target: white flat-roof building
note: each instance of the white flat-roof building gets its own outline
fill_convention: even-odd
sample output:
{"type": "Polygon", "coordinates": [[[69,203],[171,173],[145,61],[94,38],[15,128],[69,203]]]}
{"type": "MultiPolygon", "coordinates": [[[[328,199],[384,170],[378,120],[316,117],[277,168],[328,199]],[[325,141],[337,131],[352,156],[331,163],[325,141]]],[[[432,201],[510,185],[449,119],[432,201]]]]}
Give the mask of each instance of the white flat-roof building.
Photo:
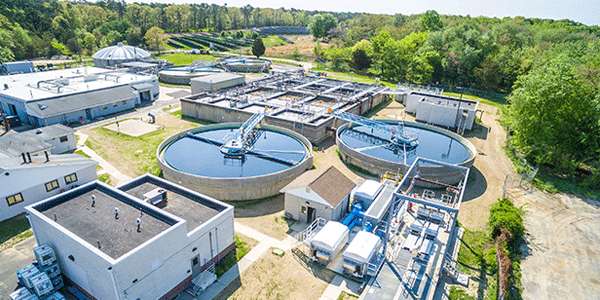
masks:
{"type": "Polygon", "coordinates": [[[76,68],[24,74],[18,74],[0,77],[0,108],[5,115],[17,115],[21,122],[37,127],[60,123],[63,124],[90,121],[100,117],[131,109],[145,102],[150,102],[157,98],[159,91],[158,81],[155,75],[136,74],[115,70],[92,67],[76,68]]]}
{"type": "Polygon", "coordinates": [[[96,161],[75,154],[55,155],[47,155],[48,149],[37,150],[32,148],[32,152],[26,152],[22,155],[10,156],[0,153],[0,221],[13,217],[24,212],[24,207],[96,179],[96,161]]]}
{"type": "Polygon", "coordinates": [[[191,89],[192,94],[196,94],[204,92],[214,92],[219,90],[245,84],[245,76],[232,73],[221,72],[194,78],[190,79],[191,89]]]}
{"type": "Polygon", "coordinates": [[[60,154],[73,151],[76,149],[76,141],[74,133],[76,130],[61,124],[52,125],[22,132],[16,132],[12,131],[1,137],[0,138],[0,153],[3,153],[9,156],[19,156],[21,152],[19,152],[22,144],[48,144],[51,154],[60,154]]]}
{"type": "Polygon", "coordinates": [[[75,286],[92,299],[173,299],[192,284],[192,278],[204,272],[209,267],[220,260],[234,249],[233,207],[155,176],[143,175],[117,188],[95,181],[27,207],[28,217],[38,244],[47,244],[53,247],[67,283],[75,286]]]}
{"type": "Polygon", "coordinates": [[[417,121],[419,121],[448,128],[457,128],[461,130],[471,130],[474,124],[479,102],[472,100],[461,99],[434,94],[430,94],[418,92],[412,92],[403,98],[406,111],[407,112],[415,115],[417,121]]]}

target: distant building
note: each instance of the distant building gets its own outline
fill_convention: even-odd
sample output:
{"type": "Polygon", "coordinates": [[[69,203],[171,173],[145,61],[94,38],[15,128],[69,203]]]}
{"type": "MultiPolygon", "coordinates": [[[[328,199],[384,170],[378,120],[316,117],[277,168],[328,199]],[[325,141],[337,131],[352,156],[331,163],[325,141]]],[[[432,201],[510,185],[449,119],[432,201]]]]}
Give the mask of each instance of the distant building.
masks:
{"type": "Polygon", "coordinates": [[[9,156],[18,156],[22,153],[20,147],[24,144],[39,144],[37,145],[46,144],[42,147],[49,147],[50,153],[53,154],[60,154],[74,151],[76,148],[76,141],[74,133],[74,129],[60,124],[57,124],[21,132],[10,132],[0,138],[0,153],[3,153],[9,156]]]}
{"type": "Polygon", "coordinates": [[[17,61],[13,62],[9,62],[0,64],[0,75],[5,75],[20,74],[31,73],[35,71],[34,64],[30,61],[17,61]]]}
{"type": "Polygon", "coordinates": [[[147,60],[151,58],[151,53],[147,51],[137,47],[126,45],[122,43],[118,43],[117,45],[106,47],[97,51],[93,56],[94,65],[97,67],[107,67],[116,66],[120,65],[124,63],[136,61],[147,60]]]}
{"type": "Polygon", "coordinates": [[[21,155],[16,156],[9,156],[0,153],[0,220],[13,217],[24,212],[24,207],[96,179],[96,161],[75,154],[49,155],[49,149],[43,144],[23,146],[21,155]]]}
{"type": "Polygon", "coordinates": [[[210,74],[205,76],[195,77],[190,79],[191,89],[192,94],[196,94],[204,92],[214,92],[219,90],[245,84],[245,76],[232,73],[222,72],[224,73],[218,73],[210,74]]]}
{"type": "Polygon", "coordinates": [[[192,278],[205,278],[206,270],[234,249],[233,207],[160,178],[149,175],[144,175],[118,188],[114,188],[96,181],[27,207],[28,217],[38,244],[47,244],[54,248],[61,269],[67,282],[77,287],[91,299],[173,299],[191,285],[195,285],[192,278]]]}
{"type": "Polygon", "coordinates": [[[476,115],[478,108],[479,102],[477,101],[419,92],[412,92],[400,97],[400,101],[404,104],[408,113],[415,115],[416,120],[418,121],[453,129],[466,130],[471,130],[475,123],[476,115]]]}
{"type": "MultiPolygon", "coordinates": [[[[310,223],[317,218],[323,218],[327,220],[338,220],[342,218],[347,211],[349,206],[350,194],[355,186],[354,182],[335,167],[332,166],[308,184],[302,184],[297,181],[292,182],[281,191],[285,194],[285,215],[288,217],[298,221],[310,223]]],[[[309,174],[304,176],[311,176],[309,174]]]]}
{"type": "Polygon", "coordinates": [[[159,93],[158,81],[156,76],[130,73],[93,67],[78,68],[4,76],[0,77],[0,108],[6,116],[18,116],[21,122],[37,127],[55,124],[82,123],[101,117],[131,109],[144,103],[148,103],[156,99],[159,93]]]}

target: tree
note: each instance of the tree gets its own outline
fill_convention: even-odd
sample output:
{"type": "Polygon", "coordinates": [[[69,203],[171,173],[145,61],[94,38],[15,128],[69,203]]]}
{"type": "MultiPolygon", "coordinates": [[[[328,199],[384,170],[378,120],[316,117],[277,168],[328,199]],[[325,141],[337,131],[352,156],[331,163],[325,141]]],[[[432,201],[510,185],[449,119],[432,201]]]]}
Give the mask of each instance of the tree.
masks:
{"type": "Polygon", "coordinates": [[[146,43],[151,50],[157,50],[159,51],[164,48],[169,37],[165,34],[164,30],[159,27],[155,26],[154,26],[150,28],[149,28],[147,32],[145,33],[144,38],[146,43]]]}
{"type": "Polygon", "coordinates": [[[252,47],[252,54],[258,58],[263,55],[264,55],[266,48],[265,50],[265,46],[262,40],[262,38],[258,38],[254,40],[252,47]]]}
{"type": "Polygon", "coordinates": [[[328,13],[322,14],[317,14],[313,16],[309,25],[309,29],[312,35],[316,38],[322,38],[326,36],[330,30],[336,27],[337,19],[333,15],[328,13]]]}
{"type": "Polygon", "coordinates": [[[421,25],[424,30],[429,31],[437,31],[443,28],[443,24],[438,13],[434,10],[427,10],[421,17],[421,25]]]}
{"type": "Polygon", "coordinates": [[[508,123],[512,132],[511,142],[517,150],[536,163],[550,166],[557,171],[572,175],[581,162],[600,160],[600,102],[600,94],[596,87],[582,79],[578,72],[578,66],[573,59],[564,54],[560,54],[555,58],[523,75],[517,80],[515,88],[509,98],[510,104],[508,115],[508,123]]]}
{"type": "Polygon", "coordinates": [[[361,40],[353,46],[352,51],[352,66],[359,70],[365,70],[369,68],[372,62],[371,58],[373,51],[371,43],[367,40],[361,40]]]}

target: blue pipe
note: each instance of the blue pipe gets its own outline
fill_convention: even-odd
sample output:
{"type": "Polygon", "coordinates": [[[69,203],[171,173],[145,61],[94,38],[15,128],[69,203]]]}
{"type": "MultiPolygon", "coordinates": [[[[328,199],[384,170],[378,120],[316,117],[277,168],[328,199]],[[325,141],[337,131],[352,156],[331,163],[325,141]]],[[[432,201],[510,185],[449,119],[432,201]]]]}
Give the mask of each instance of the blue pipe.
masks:
{"type": "Polygon", "coordinates": [[[346,216],[342,222],[342,224],[346,225],[351,231],[353,227],[354,227],[358,225],[362,221],[363,213],[364,215],[363,207],[360,203],[356,203],[352,205],[352,209],[350,213],[346,216]]]}

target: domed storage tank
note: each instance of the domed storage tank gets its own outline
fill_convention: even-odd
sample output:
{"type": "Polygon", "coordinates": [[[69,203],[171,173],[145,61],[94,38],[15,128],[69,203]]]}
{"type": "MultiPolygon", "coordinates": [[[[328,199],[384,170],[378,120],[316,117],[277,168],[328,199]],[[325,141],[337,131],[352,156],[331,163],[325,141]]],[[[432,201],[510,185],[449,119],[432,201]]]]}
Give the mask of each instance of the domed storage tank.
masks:
{"type": "Polygon", "coordinates": [[[226,155],[222,152],[221,146],[228,136],[240,127],[241,123],[222,123],[220,124],[208,125],[182,132],[165,140],[157,150],[157,155],[161,169],[165,178],[189,188],[208,195],[220,200],[233,201],[259,199],[277,195],[281,189],[306,170],[312,167],[312,146],[306,138],[292,131],[279,127],[263,125],[259,128],[261,132],[250,151],[241,157],[233,157],[226,155]]]}
{"type": "Polygon", "coordinates": [[[104,67],[115,66],[127,62],[143,60],[151,58],[151,54],[147,51],[137,47],[126,45],[122,43],[118,43],[117,45],[107,47],[99,50],[93,56],[94,65],[97,67],[104,67]]]}
{"type": "MultiPolygon", "coordinates": [[[[389,143],[389,133],[358,125],[346,124],[339,127],[336,134],[336,142],[342,158],[345,162],[356,166],[377,175],[382,175],[387,172],[404,174],[415,160],[418,157],[469,167],[474,163],[476,148],[467,140],[461,136],[450,131],[429,125],[413,122],[404,122],[404,131],[418,137],[418,146],[406,148],[389,143]]],[[[461,174],[452,174],[450,168],[421,169],[429,175],[449,184],[457,183],[461,178],[461,174]]],[[[386,120],[390,127],[399,128],[401,121],[386,120]]]]}

